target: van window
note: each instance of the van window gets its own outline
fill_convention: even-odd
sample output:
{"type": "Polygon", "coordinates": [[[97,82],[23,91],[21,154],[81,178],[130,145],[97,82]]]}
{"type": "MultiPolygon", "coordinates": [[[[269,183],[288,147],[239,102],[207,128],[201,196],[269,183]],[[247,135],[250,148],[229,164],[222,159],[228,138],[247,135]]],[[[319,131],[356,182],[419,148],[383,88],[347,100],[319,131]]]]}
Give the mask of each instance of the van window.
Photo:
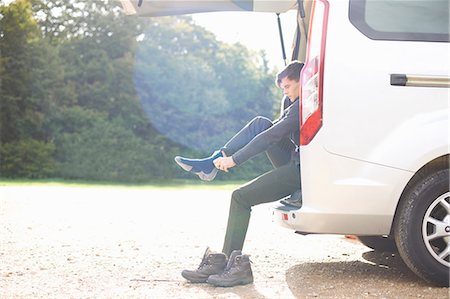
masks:
{"type": "Polygon", "coordinates": [[[351,23],[360,31],[369,38],[379,40],[425,41],[449,42],[449,0],[350,0],[349,14],[351,23]]]}

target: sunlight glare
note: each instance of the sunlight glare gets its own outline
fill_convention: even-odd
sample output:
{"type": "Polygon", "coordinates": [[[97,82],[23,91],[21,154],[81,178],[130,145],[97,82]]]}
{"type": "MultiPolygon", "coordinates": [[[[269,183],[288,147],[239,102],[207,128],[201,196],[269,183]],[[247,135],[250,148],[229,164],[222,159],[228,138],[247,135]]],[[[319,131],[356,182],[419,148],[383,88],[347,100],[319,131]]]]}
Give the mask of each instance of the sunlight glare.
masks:
{"type": "MultiPolygon", "coordinates": [[[[196,24],[205,28],[214,33],[219,40],[229,43],[241,43],[250,49],[258,51],[265,50],[269,62],[269,66],[281,69],[285,66],[282,57],[282,53],[279,34],[278,30],[277,17],[275,13],[239,12],[213,12],[211,13],[205,13],[193,14],[192,16],[196,24]]],[[[294,36],[296,27],[295,22],[297,12],[294,9],[280,15],[286,52],[288,58],[294,36]]]]}

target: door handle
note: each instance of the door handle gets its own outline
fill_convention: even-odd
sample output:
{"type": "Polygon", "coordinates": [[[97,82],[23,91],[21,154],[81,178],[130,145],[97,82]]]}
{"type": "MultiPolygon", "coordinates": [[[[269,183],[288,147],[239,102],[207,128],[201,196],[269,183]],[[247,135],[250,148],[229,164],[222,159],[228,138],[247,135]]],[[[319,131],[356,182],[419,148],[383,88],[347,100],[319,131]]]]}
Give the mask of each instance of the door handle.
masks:
{"type": "Polygon", "coordinates": [[[450,77],[442,76],[418,75],[396,74],[390,74],[390,84],[393,86],[403,86],[426,87],[433,87],[450,88],[450,77]]]}

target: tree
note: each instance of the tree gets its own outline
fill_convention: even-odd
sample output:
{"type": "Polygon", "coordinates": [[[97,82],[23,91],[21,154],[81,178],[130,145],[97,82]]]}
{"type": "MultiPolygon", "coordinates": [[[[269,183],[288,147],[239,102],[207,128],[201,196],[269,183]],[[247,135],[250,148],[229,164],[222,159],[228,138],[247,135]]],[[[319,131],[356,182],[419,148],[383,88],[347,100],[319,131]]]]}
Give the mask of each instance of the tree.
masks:
{"type": "Polygon", "coordinates": [[[34,112],[36,107],[29,99],[32,92],[30,88],[31,76],[30,77],[29,67],[32,63],[31,49],[38,39],[38,30],[36,25],[31,16],[31,6],[29,1],[19,0],[6,7],[0,6],[0,13],[1,17],[0,22],[0,73],[1,82],[0,91],[0,142],[3,143],[14,141],[26,137],[27,132],[27,128],[33,127],[39,118],[34,112]]]}
{"type": "MultiPolygon", "coordinates": [[[[179,170],[173,161],[173,155],[189,153],[200,156],[219,146],[253,116],[262,113],[272,117],[274,111],[273,78],[264,59],[248,58],[256,55],[240,45],[228,45],[217,41],[213,34],[195,25],[190,17],[173,17],[146,19],[126,17],[119,11],[117,1],[18,0],[7,6],[0,6],[0,156],[0,176],[17,177],[51,177],[130,181],[143,181],[175,177],[192,177],[179,170]]],[[[245,165],[233,178],[258,172],[268,165],[259,160],[245,165]]]]}
{"type": "Polygon", "coordinates": [[[278,101],[273,92],[273,75],[268,73],[267,64],[250,58],[255,55],[239,44],[229,45],[217,41],[214,35],[195,25],[190,18],[156,18],[149,26],[138,45],[135,79],[138,95],[150,120],[160,133],[181,144],[206,152],[219,146],[253,117],[262,113],[271,118],[274,114],[274,101],[278,101]]]}
{"type": "Polygon", "coordinates": [[[52,156],[54,147],[51,143],[51,136],[48,125],[50,121],[48,117],[55,105],[56,95],[63,83],[59,78],[62,69],[58,65],[57,50],[47,46],[40,36],[36,21],[32,18],[31,1],[19,0],[7,6],[0,6],[0,76],[1,80],[0,89],[0,146],[3,148],[0,169],[2,175],[34,177],[51,174],[55,167],[52,156]],[[38,169],[42,170],[41,174],[33,173],[38,169]],[[42,165],[46,165],[44,171],[42,165]]]}

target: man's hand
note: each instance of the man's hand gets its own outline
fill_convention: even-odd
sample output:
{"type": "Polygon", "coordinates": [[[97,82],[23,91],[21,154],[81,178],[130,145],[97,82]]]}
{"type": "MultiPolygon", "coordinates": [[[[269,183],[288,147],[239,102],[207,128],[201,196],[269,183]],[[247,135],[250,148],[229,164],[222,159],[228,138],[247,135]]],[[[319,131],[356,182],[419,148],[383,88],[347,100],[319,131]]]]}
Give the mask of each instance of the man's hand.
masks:
{"type": "Polygon", "coordinates": [[[232,158],[231,156],[229,157],[220,157],[214,160],[213,162],[216,168],[223,171],[228,172],[228,169],[234,167],[236,164],[232,158]]]}

